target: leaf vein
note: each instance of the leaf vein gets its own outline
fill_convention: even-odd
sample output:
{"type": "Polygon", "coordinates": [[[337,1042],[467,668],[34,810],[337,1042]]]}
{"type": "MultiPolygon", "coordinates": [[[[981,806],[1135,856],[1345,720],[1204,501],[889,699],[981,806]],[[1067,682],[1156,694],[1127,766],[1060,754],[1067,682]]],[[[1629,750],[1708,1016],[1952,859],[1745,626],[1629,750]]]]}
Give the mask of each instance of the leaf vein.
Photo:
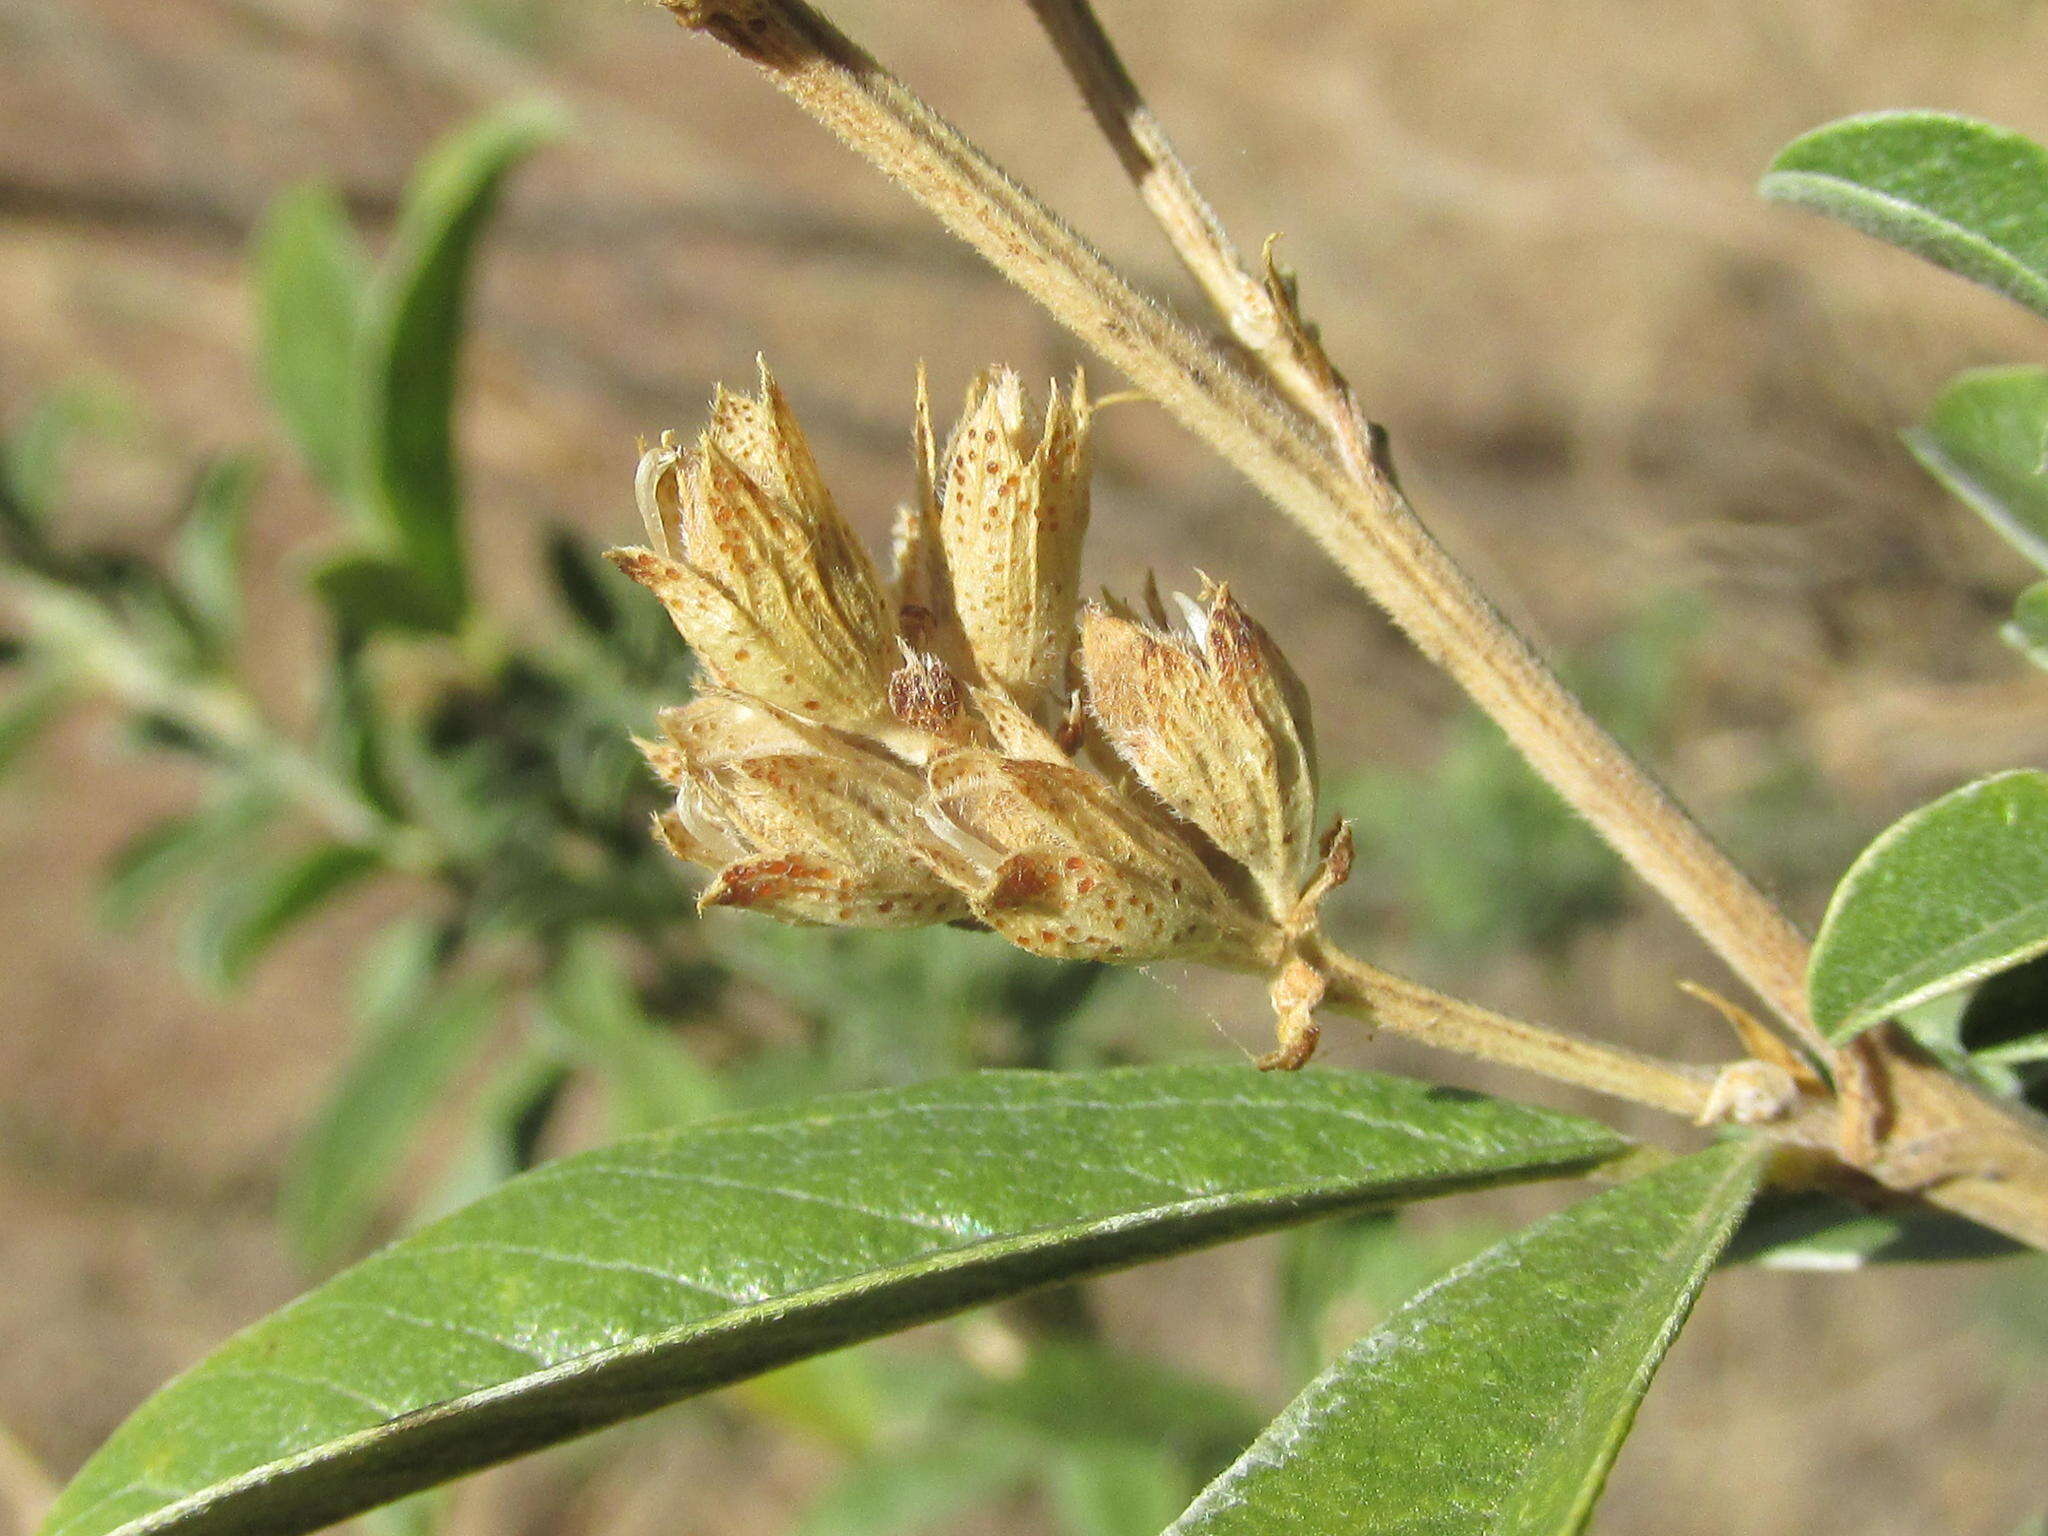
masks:
{"type": "Polygon", "coordinates": [[[747,1298],[715,1288],[705,1283],[652,1266],[621,1260],[604,1260],[527,1245],[487,1239],[463,1239],[450,1243],[418,1247],[408,1246],[391,1257],[415,1258],[433,1254],[471,1251],[507,1253],[592,1270],[639,1274],[714,1298],[728,1305],[745,1305],[747,1298]]]}

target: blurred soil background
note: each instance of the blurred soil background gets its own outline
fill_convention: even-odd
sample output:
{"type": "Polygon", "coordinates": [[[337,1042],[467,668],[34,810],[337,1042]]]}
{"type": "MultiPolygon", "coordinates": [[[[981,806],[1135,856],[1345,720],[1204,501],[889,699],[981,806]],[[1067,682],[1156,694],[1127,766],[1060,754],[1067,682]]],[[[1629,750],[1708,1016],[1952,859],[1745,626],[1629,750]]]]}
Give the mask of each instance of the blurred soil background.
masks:
{"type": "MultiPolygon", "coordinates": [[[[1657,766],[1809,924],[1859,840],[1910,805],[1989,768],[2045,760],[2048,686],[1994,638],[2023,566],[1914,467],[1894,436],[1957,367],[2041,356],[2042,333],[2014,307],[1834,227],[1758,202],[1753,180],[1785,139],[1837,114],[1892,105],[1960,109],[2047,137],[2048,6],[2011,0],[1774,3],[1103,0],[1138,77],[1243,243],[1273,232],[1431,522],[1548,649],[1576,653],[1677,600],[1700,615],[1666,705],[1657,766]]],[[[463,434],[482,584],[539,612],[531,548],[549,520],[569,520],[598,544],[630,535],[634,436],[692,424],[714,380],[748,381],[757,350],[774,361],[852,515],[877,541],[906,486],[909,386],[922,358],[943,402],[992,359],[1042,377],[1080,362],[1075,345],[735,62],[625,0],[0,0],[0,422],[58,383],[102,380],[131,400],[121,451],[80,466],[75,514],[111,527],[169,499],[204,450],[264,447],[255,621],[280,688],[305,668],[298,583],[318,504],[258,395],[244,243],[267,200],[307,176],[332,178],[374,237],[421,148],[483,105],[543,93],[571,107],[578,132],[523,173],[482,260],[463,434]]],[[[148,1389],[299,1287],[269,1214],[280,1159],[348,1039],[336,978],[372,915],[356,910],[304,934],[232,1003],[196,996],[155,934],[113,941],[92,925],[91,884],[106,853],[190,786],[136,762],[86,718],[19,770],[0,802],[0,1422],[21,1444],[6,1481],[66,1475],[148,1389]]],[[[2043,1500],[2044,1361],[2000,1326],[1979,1269],[1827,1276],[1737,1271],[1711,1285],[1622,1458],[1599,1532],[2005,1536],[2043,1500]]],[[[1430,794],[1457,698],[1312,548],[1155,410],[1139,403],[1104,418],[1092,577],[1226,575],[1309,678],[1328,763],[1430,794]]],[[[1161,294],[1189,295],[1019,3],[841,0],[836,15],[1161,294]]],[[[559,1456],[486,1477],[458,1503],[455,1531],[606,1536],[782,1530],[830,1453],[733,1413],[693,1411],[641,1432],[593,1480],[559,1456]]],[[[1627,886],[1617,908],[1541,952],[1431,950],[1395,910],[1361,909],[1367,944],[1489,1003],[1706,1061],[1733,1049],[1674,979],[1728,985],[1717,964],[1647,898],[1627,886]]],[[[1256,1244],[1103,1283],[1098,1300],[1118,1337],[1280,1401],[1289,1387],[1266,1347],[1265,1252],[1256,1244]]],[[[1248,1044],[1265,1029],[1256,996],[1168,978],[1170,1004],[1248,1044]]],[[[1333,1028],[1330,1059],[1504,1084],[1333,1028]]],[[[1542,1189],[1473,1208],[1533,1212],[1560,1198],[1542,1189]]],[[[1042,1530],[1039,1512],[1015,1508],[985,1529],[1042,1530]]]]}

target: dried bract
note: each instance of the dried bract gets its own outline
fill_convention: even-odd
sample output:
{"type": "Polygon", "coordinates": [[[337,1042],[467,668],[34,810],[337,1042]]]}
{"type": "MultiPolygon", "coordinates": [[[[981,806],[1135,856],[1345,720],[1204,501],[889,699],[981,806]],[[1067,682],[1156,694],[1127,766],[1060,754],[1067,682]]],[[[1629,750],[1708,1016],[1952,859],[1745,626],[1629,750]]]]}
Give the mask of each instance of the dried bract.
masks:
{"type": "Polygon", "coordinates": [[[903,602],[922,609],[939,632],[938,648],[976,684],[1004,691],[1028,711],[1055,709],[1065,698],[1080,580],[1080,558],[1089,515],[1089,443],[1092,409],[1078,375],[1069,395],[1052,394],[1034,443],[1031,400],[1015,372],[996,368],[976,381],[942,457],[932,457],[928,409],[920,392],[918,499],[898,527],[899,594],[903,602]]]}
{"type": "Polygon", "coordinates": [[[1105,738],[1142,783],[1252,874],[1274,921],[1287,922],[1315,863],[1316,790],[1313,741],[1303,689],[1269,637],[1220,585],[1209,585],[1198,604],[1176,593],[1186,619],[1185,632],[1168,632],[1101,605],[1090,605],[1082,619],[1082,665],[1090,709],[1105,738]]]}
{"type": "Polygon", "coordinates": [[[677,791],[676,807],[658,820],[661,839],[680,857],[715,871],[699,905],[744,907],[794,922],[869,927],[917,926],[966,917],[967,903],[917,856],[916,846],[927,837],[921,810],[923,783],[916,773],[860,739],[805,722],[737,694],[719,690],[662,715],[666,742],[648,747],[649,760],[677,791]]]}
{"type": "Polygon", "coordinates": [[[895,628],[871,562],[825,490],[807,445],[784,398],[764,367],[759,399],[718,393],[709,426],[692,451],[682,452],[668,435],[641,459],[635,489],[653,548],[613,552],[620,567],[659,596],[712,681],[806,715],[854,729],[876,719],[896,657],[895,628]]]}
{"type": "Polygon", "coordinates": [[[968,750],[942,756],[929,768],[929,824],[945,845],[932,866],[969,895],[976,916],[1021,948],[1060,958],[1119,960],[1198,959],[1247,969],[1272,963],[1278,952],[1277,934],[1244,908],[1168,823],[1120,796],[1108,781],[1075,765],[1006,758],[995,752],[968,750]]]}

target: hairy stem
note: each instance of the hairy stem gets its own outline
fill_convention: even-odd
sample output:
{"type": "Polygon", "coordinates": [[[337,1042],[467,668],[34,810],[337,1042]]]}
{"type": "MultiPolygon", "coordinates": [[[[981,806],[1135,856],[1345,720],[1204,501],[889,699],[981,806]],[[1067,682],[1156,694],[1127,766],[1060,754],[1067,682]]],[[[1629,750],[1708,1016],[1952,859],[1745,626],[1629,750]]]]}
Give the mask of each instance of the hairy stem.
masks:
{"type": "MultiPolygon", "coordinates": [[[[781,90],[891,179],[1235,467],[1310,534],[1501,727],[1525,757],[1795,1031],[1827,1055],[1805,1011],[1806,940],[1630,755],[1602,729],[1433,539],[1410,509],[1380,451],[1354,462],[1240,364],[1147,299],[1090,246],[803,0],[663,0],[685,26],[708,33],[762,68],[781,90]]],[[[1858,1166],[1896,1184],[1930,1184],[1927,1198],[2037,1246],[2048,1248],[2048,1124],[2020,1109],[1994,1104],[1953,1079],[1901,1058],[1892,1079],[1891,1131],[1858,1166]],[[1891,1147],[1924,1145],[1943,1147],[1906,1169],[1891,1147]]]]}
{"type": "Polygon", "coordinates": [[[1320,409],[1315,383],[1287,343],[1285,326],[1259,279],[1240,254],[1218,216],[1199,191],[1161,124],[1146,104],[1087,0],[1029,0],[1032,9],[1053,41],[1099,127],[1173,247],[1232,332],[1297,403],[1312,411],[1320,409]]]}
{"type": "Polygon", "coordinates": [[[1029,0],[1096,122],[1174,250],[1235,337],[1256,358],[1266,374],[1293,403],[1324,426],[1350,475],[1369,482],[1382,449],[1350,390],[1273,270],[1263,274],[1246,261],[1175,149],[1161,122],[1147,105],[1088,0],[1029,0]]]}
{"type": "Polygon", "coordinates": [[[1447,1051],[1509,1066],[1609,1096],[1697,1120],[1705,1108],[1714,1078],[1713,1070],[1674,1063],[1589,1038],[1515,1019],[1439,992],[1348,955],[1324,941],[1314,941],[1311,962],[1325,980],[1324,1007],[1360,1018],[1386,1030],[1447,1051]]]}
{"type": "Polygon", "coordinates": [[[108,695],[137,712],[168,717],[296,805],[314,822],[342,842],[377,847],[398,867],[422,867],[427,856],[414,839],[403,838],[357,791],[272,724],[249,694],[225,678],[184,676],[169,667],[97,601],[53,580],[13,571],[7,581],[37,642],[62,657],[64,665],[103,687],[108,695]]]}

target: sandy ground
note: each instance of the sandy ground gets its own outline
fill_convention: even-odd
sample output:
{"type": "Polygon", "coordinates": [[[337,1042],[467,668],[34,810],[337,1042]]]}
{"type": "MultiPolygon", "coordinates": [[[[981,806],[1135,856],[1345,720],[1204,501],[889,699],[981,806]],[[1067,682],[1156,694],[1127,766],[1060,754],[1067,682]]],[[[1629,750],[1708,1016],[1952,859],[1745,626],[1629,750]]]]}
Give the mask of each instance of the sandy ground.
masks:
{"type": "MultiPolygon", "coordinates": [[[[1594,640],[1655,591],[1698,592],[1716,616],[1687,684],[1666,776],[1715,819],[1774,761],[1807,761],[1852,835],[1980,769],[2042,759],[2048,692],[1990,637],[2022,568],[1917,474],[1892,435],[1956,366],[2040,354],[2036,326],[1994,298],[1751,196],[1758,168],[1793,133],[1845,111],[1899,104],[1961,108],[2048,135],[2038,84],[2048,8],[2026,3],[1544,3],[1114,0],[1105,12],[1215,200],[1248,244],[1274,229],[1427,516],[1548,646],[1594,640]]],[[[274,462],[257,535],[258,624],[279,635],[272,682],[293,676],[293,574],[321,515],[253,389],[242,243],[268,197],[308,175],[331,177],[378,230],[409,163],[437,133],[490,101],[544,92],[573,108],[579,132],[522,176],[483,275],[464,435],[487,577],[512,610],[535,603],[524,555],[537,528],[564,518],[603,541],[626,530],[633,436],[692,419],[713,379],[744,379],[765,350],[810,423],[845,503],[876,537],[903,485],[909,379],[924,358],[943,397],[997,358],[1042,375],[1078,361],[1073,344],[729,60],[642,5],[301,0],[0,0],[0,419],[64,379],[118,378],[141,406],[127,450],[86,468],[78,516],[107,520],[169,492],[201,449],[259,443],[274,462]]],[[[0,793],[0,947],[11,1003],[0,1041],[0,1425],[60,1477],[155,1383],[295,1288],[267,1217],[278,1159],[346,1041],[333,983],[365,913],[305,936],[236,1003],[194,997],[153,935],[113,941],[90,924],[91,872],[109,848],[187,792],[79,721],[0,793]]],[[[1838,1278],[1732,1273],[1711,1286],[1622,1459],[1599,1531],[2003,1536],[2042,1501],[2043,1372],[1979,1317],[1974,1279],[1933,1271],[1838,1278]]],[[[1312,550],[1158,414],[1139,405],[1106,419],[1093,576],[1124,585],[1150,564],[1222,573],[1277,629],[1316,693],[1331,761],[1427,764],[1453,696],[1312,550]]],[[[1157,290],[1187,293],[1016,3],[854,0],[840,18],[1157,290]]],[[[702,1414],[666,1422],[585,1483],[546,1463],[490,1476],[463,1501],[463,1532],[775,1531],[824,1471],[820,1453],[702,1414]]],[[[1671,920],[1642,905],[1550,967],[1511,958],[1446,980],[1499,1004],[1707,1059],[1724,1048],[1669,980],[1720,973],[1671,920]]],[[[1185,1260],[1102,1288],[1121,1336],[1273,1394],[1280,1384],[1245,1323],[1268,1307],[1258,1251],[1185,1260]]],[[[1339,1043],[1336,1059],[1437,1071],[1400,1051],[1339,1043]]],[[[1783,894],[1810,921],[1826,887],[1806,877],[1783,894]]],[[[1255,1021],[1257,1008],[1202,994],[1198,1007],[1255,1021]]]]}

